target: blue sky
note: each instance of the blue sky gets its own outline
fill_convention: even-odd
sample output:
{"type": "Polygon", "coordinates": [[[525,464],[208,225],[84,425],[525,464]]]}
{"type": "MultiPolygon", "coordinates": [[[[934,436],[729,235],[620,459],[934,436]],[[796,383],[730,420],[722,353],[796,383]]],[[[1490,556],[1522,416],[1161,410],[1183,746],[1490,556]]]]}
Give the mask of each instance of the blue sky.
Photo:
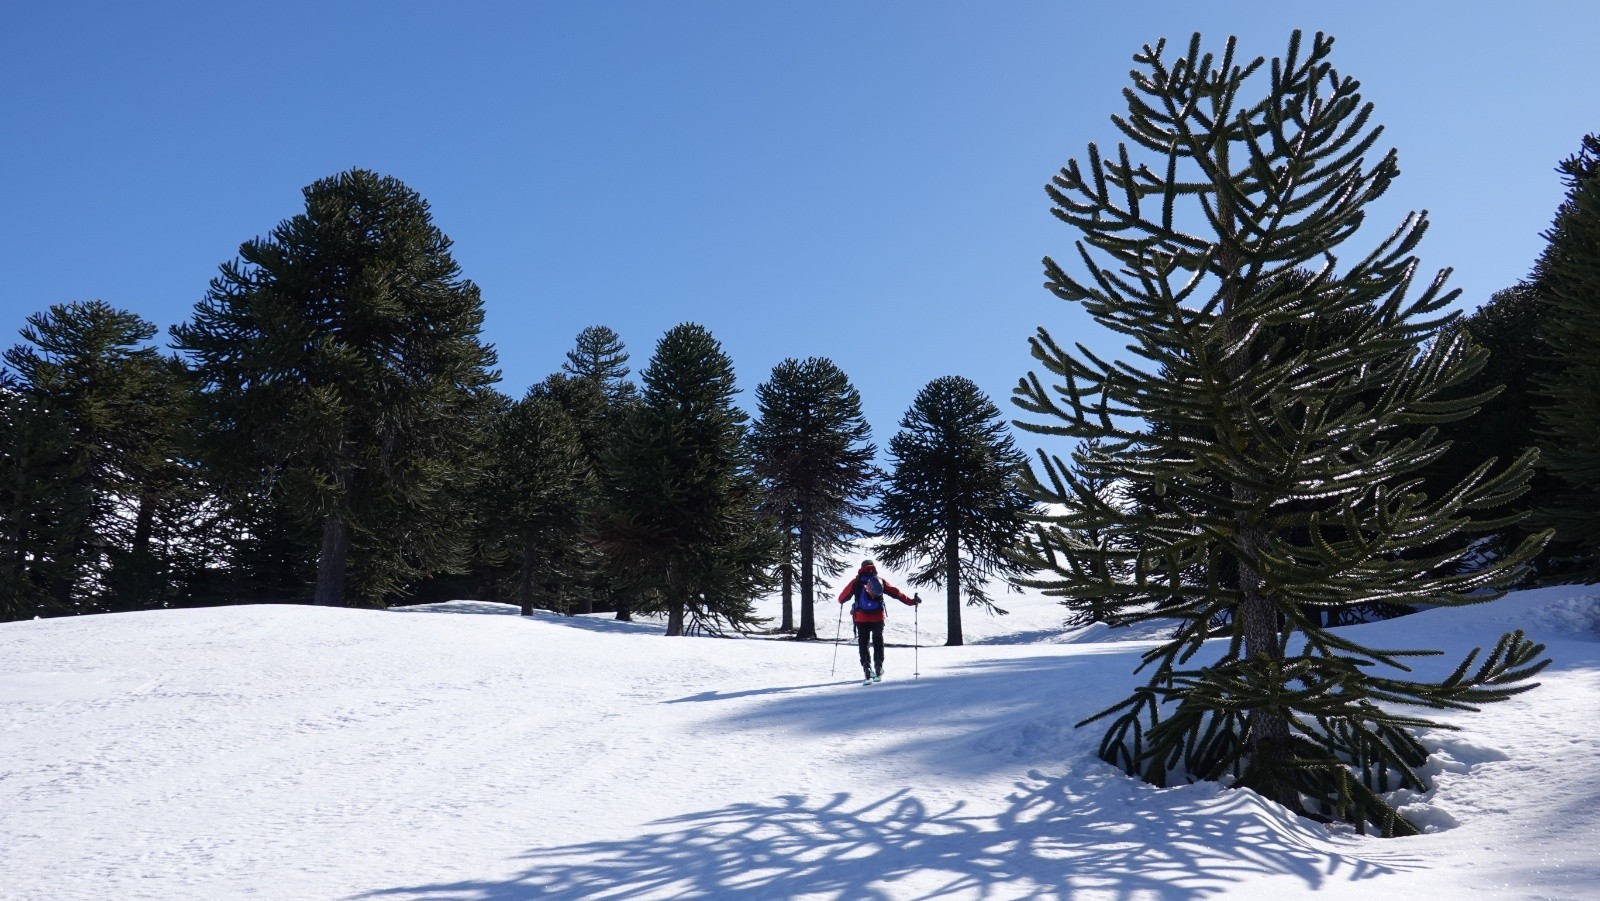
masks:
{"type": "Polygon", "coordinates": [[[973,378],[1010,415],[1009,390],[1031,366],[1026,343],[1035,326],[1111,353],[1119,343],[1042,289],[1041,256],[1068,257],[1075,235],[1050,216],[1042,185],[1092,140],[1110,146],[1133,53],[1161,36],[1181,45],[1197,29],[1217,48],[1232,33],[1246,55],[1281,55],[1293,28],[1336,35],[1335,65],[1361,81],[1404,171],[1368,226],[1386,232],[1410,209],[1428,209],[1433,225],[1421,248],[1425,268],[1452,267],[1466,309],[1526,275],[1562,191],[1553,166],[1600,124],[1591,67],[1600,6],[1575,2],[1482,5],[1469,12],[1444,3],[1215,3],[1079,4],[1063,2],[570,2],[556,3],[17,3],[6,9],[0,41],[0,345],[9,345],[26,315],[62,301],[101,299],[167,327],[187,318],[220,264],[301,208],[301,187],[355,165],[398,177],[428,199],[466,274],[483,288],[487,337],[500,351],[503,391],[515,395],[556,368],[583,326],[606,323],[620,333],[641,370],[662,332],[683,320],[708,326],[733,358],[746,403],[784,357],[830,356],[859,387],[881,447],[921,385],[952,372],[973,378]]]}

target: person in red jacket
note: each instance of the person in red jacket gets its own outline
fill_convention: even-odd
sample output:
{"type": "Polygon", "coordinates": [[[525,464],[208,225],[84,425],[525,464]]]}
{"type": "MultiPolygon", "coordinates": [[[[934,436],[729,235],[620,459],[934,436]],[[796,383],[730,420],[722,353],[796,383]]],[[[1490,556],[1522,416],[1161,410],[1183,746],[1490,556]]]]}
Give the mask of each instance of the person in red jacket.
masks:
{"type": "Polygon", "coordinates": [[[842,604],[848,599],[853,599],[852,616],[858,643],[860,659],[867,683],[881,681],[884,659],[884,645],[883,632],[886,616],[884,596],[893,597],[910,606],[921,604],[920,596],[909,597],[880,577],[872,560],[865,560],[856,575],[839,594],[838,602],[842,604]],[[872,647],[872,655],[869,659],[869,640],[872,647]]]}

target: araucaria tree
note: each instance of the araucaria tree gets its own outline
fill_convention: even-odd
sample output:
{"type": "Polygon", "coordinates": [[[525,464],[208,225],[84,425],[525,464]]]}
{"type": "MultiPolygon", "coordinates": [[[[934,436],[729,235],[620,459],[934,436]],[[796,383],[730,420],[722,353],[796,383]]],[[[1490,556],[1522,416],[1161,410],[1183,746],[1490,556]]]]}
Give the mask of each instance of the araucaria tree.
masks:
{"type": "Polygon", "coordinates": [[[8,373],[0,371],[0,488],[0,622],[73,612],[71,593],[83,568],[81,540],[91,519],[94,499],[82,457],[75,453],[74,432],[68,415],[17,389],[8,373]]]}
{"type": "Polygon", "coordinates": [[[913,567],[909,581],[918,586],[945,586],[948,624],[947,645],[962,646],[961,597],[965,592],[968,605],[982,606],[994,613],[1006,613],[988,598],[986,587],[992,577],[1014,578],[1021,570],[1012,555],[1022,538],[1034,505],[1023,490],[1021,478],[1027,458],[1017,448],[998,409],[974,382],[958,375],[934,379],[918,393],[889,446],[892,469],[875,512],[882,530],[877,552],[888,565],[913,567]]]}
{"type": "Polygon", "coordinates": [[[239,259],[223,265],[189,323],[172,330],[178,347],[190,356],[202,381],[207,414],[234,438],[228,445],[252,460],[244,469],[258,471],[321,536],[314,598],[318,604],[344,605],[347,561],[365,602],[378,604],[412,580],[460,564],[468,490],[480,450],[488,385],[497,379],[494,351],[479,340],[483,311],[478,288],[462,276],[445,235],[433,224],[427,201],[398,180],[355,168],[305,188],[305,211],[240,247],[239,259]]]}
{"type": "Polygon", "coordinates": [[[600,390],[608,408],[617,408],[633,399],[637,392],[636,386],[627,379],[629,369],[626,364],[630,358],[619,335],[608,326],[598,325],[584,328],[576,337],[574,349],[567,352],[566,359],[561,368],[569,376],[590,382],[600,390]]]}
{"type": "MultiPolygon", "coordinates": [[[[577,426],[592,469],[598,469],[600,458],[629,409],[639,401],[637,386],[629,379],[628,354],[618,333],[603,324],[583,328],[561,367],[563,372],[548,377],[542,385],[541,392],[559,401],[577,426]]],[[[615,568],[594,541],[593,525],[605,500],[594,485],[585,498],[583,540],[571,546],[572,553],[587,560],[586,574],[570,583],[573,593],[573,609],[579,613],[592,613],[596,603],[615,608],[618,620],[631,620],[629,592],[614,576],[615,568]]]]}
{"type": "Polygon", "coordinates": [[[572,548],[579,544],[593,479],[592,461],[584,451],[579,430],[557,400],[539,392],[537,388],[494,418],[491,454],[482,494],[488,498],[485,527],[503,541],[509,541],[520,561],[516,596],[523,616],[532,616],[537,595],[544,595],[558,609],[569,601],[564,588],[586,575],[573,563],[582,559],[572,548]]]}
{"type": "Polygon", "coordinates": [[[19,424],[58,417],[69,430],[69,457],[76,462],[81,485],[90,500],[89,515],[79,521],[80,531],[63,550],[73,558],[52,587],[57,612],[92,612],[160,606],[170,593],[163,577],[167,555],[156,551],[167,519],[197,519],[193,510],[174,510],[184,472],[176,461],[178,438],[187,424],[189,388],[180,365],[148,345],[157,328],[138,316],[100,301],[52,305],[46,312],[30,316],[22,334],[25,342],[4,352],[5,363],[17,376],[16,389],[24,400],[16,409],[19,424]]]}
{"type": "Polygon", "coordinates": [[[800,586],[800,620],[797,639],[817,638],[813,604],[816,573],[837,574],[850,541],[865,534],[855,523],[866,513],[876,474],[872,463],[877,450],[870,442],[870,428],[862,415],[860,395],[833,361],[814,357],[801,361],[791,358],[775,366],[770,380],[756,388],[760,416],[750,436],[756,470],[765,490],[763,506],[792,535],[800,586]]]}
{"type": "Polygon", "coordinates": [[[597,539],[618,568],[613,577],[626,581],[635,594],[634,611],[667,613],[667,636],[682,635],[692,627],[746,629],[758,624],[751,601],[766,586],[775,548],[774,532],[757,510],[760,488],[752,470],[746,440],[747,416],[732,403],[737,390],[731,361],[711,334],[698,324],[684,323],[666,332],[642,376],[641,402],[626,414],[602,463],[602,504],[597,523],[597,539]]]}
{"type": "Polygon", "coordinates": [[[1438,325],[1447,302],[1443,272],[1408,302],[1425,217],[1413,214],[1363,254],[1337,255],[1398,172],[1395,153],[1371,155],[1379,133],[1355,83],[1328,62],[1333,39],[1319,34],[1306,45],[1296,32],[1283,59],[1237,64],[1232,39],[1219,57],[1202,51],[1198,34],[1175,60],[1160,42],[1139,54],[1126,114],[1112,119],[1129,141],[1107,156],[1091,143],[1086,166],[1071,160],[1048,187],[1057,217],[1081,231],[1075,276],[1047,257],[1048,288],[1132,341],[1128,361],[1064,351],[1042,328],[1031,343],[1050,384],[1034,373],[1018,384],[1016,402],[1036,418],[1031,432],[1100,442],[1071,466],[1044,452],[1031,476],[1034,498],[1051,506],[1034,531],[1035,566],[1052,570],[1065,594],[1115,609],[1119,621],[1176,619],[1174,637],[1145,655],[1150,681],[1096,718],[1111,718],[1100,755],[1155,784],[1187,779],[1227,779],[1297,811],[1397,834],[1415,831],[1381,796],[1388,789],[1423,787],[1416,770],[1428,754],[1410,730],[1430,723],[1405,706],[1463,710],[1528,689],[1543,647],[1508,633],[1478,666],[1476,651],[1440,682],[1411,679],[1405,659],[1428,652],[1373,649],[1324,627],[1304,611],[1378,602],[1448,606],[1486,601],[1545,540],[1539,534],[1481,569],[1463,570],[1459,532],[1496,526],[1472,516],[1496,510],[1524,489],[1530,460],[1485,461],[1448,492],[1424,497],[1414,474],[1443,450],[1433,430],[1414,426],[1466,416],[1480,400],[1452,391],[1482,365],[1482,352],[1438,325]],[[1287,339],[1283,324],[1353,321],[1350,340],[1287,339]],[[1090,481],[1150,489],[1139,506],[1111,505],[1085,487],[1090,481]]]}
{"type": "Polygon", "coordinates": [[[1596,342],[1600,335],[1600,135],[1585,136],[1580,152],[1559,166],[1570,191],[1547,235],[1550,242],[1535,268],[1531,286],[1541,308],[1544,339],[1553,365],[1544,370],[1538,387],[1545,399],[1539,411],[1545,431],[1541,439],[1542,464],[1559,484],[1542,516],[1557,528],[1558,550],[1582,561],[1583,577],[1590,581],[1600,579],[1600,356],[1596,342]]]}

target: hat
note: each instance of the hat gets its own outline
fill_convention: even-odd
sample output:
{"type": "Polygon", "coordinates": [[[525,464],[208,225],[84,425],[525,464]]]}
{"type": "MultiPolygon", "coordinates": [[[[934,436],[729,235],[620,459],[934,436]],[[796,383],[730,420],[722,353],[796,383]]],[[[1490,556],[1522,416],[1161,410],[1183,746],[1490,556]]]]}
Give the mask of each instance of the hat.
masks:
{"type": "Polygon", "coordinates": [[[875,569],[874,561],[869,559],[864,561],[861,565],[860,570],[875,569]]]}

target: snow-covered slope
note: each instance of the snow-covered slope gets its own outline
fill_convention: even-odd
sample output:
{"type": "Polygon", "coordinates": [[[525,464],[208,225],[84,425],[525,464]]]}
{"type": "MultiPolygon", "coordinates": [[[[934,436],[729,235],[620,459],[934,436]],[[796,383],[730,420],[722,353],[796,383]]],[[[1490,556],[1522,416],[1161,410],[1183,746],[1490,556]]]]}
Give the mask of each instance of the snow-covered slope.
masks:
{"type": "MultiPolygon", "coordinates": [[[[1546,643],[1555,662],[1536,691],[1457,719],[1463,731],[1429,735],[1438,790],[1407,808],[1430,834],[1396,841],[1363,837],[1288,816],[1251,795],[1206,784],[1159,790],[1127,778],[1093,757],[1100,730],[1072,725],[1127,692],[1142,642],[1060,630],[1061,609],[1034,596],[1004,598],[1014,617],[970,617],[967,648],[945,648],[938,604],[891,609],[890,642],[889,662],[883,685],[859,687],[853,647],[824,643],[660,637],[658,626],[543,614],[526,620],[505,606],[462,602],[386,612],[267,605],[0,624],[0,897],[23,899],[510,899],[527,897],[948,898],[1600,898],[1600,591],[1571,587],[1520,593],[1491,605],[1359,627],[1370,642],[1461,652],[1519,626],[1546,643]]],[[[819,631],[833,635],[835,607],[820,603],[819,631]]]]}

